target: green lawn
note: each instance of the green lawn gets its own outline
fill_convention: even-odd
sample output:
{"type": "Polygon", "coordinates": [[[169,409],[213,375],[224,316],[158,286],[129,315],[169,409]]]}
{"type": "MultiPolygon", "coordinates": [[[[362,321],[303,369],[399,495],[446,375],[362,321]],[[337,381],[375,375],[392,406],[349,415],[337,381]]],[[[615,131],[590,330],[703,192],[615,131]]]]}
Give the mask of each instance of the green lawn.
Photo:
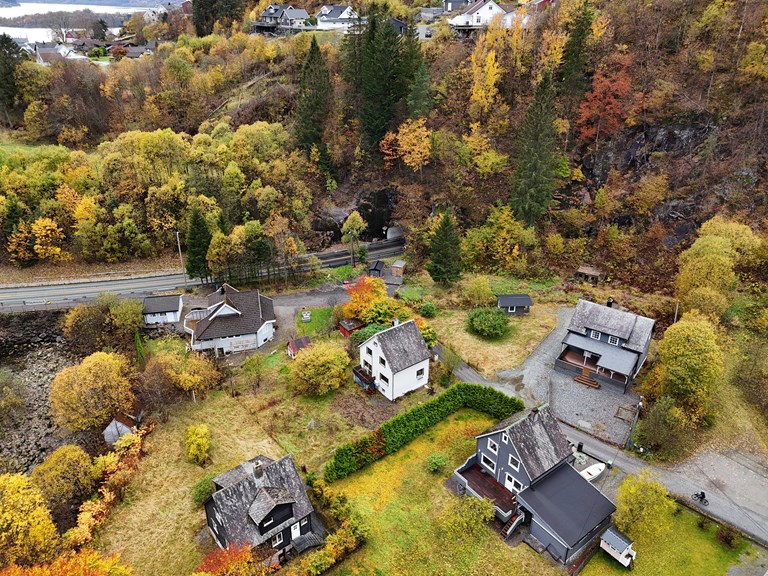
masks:
{"type": "MultiPolygon", "coordinates": [[[[712,523],[705,531],[697,526],[699,515],[685,509],[681,514],[672,517],[673,525],[670,533],[647,543],[635,542],[634,547],[637,554],[633,576],[662,576],[678,574],[687,574],[699,576],[725,576],[729,567],[738,561],[740,555],[750,548],[749,543],[743,542],[734,549],[729,549],[719,542],[716,536],[716,526],[712,523]]],[[[581,573],[584,576],[627,575],[627,570],[603,550],[599,550],[581,573]]]]}
{"type": "Polygon", "coordinates": [[[325,308],[318,308],[308,309],[311,313],[311,320],[307,323],[302,322],[301,315],[301,311],[297,314],[296,323],[299,336],[313,336],[317,334],[322,334],[327,333],[330,327],[333,308],[329,307],[325,308]]]}
{"type": "Polygon", "coordinates": [[[434,524],[434,520],[454,496],[443,486],[444,482],[475,448],[475,436],[494,422],[488,416],[471,410],[461,410],[435,426],[395,454],[387,457],[366,469],[331,486],[347,495],[354,509],[362,515],[371,529],[371,536],[362,548],[328,573],[335,576],[392,575],[457,575],[498,576],[560,574],[525,544],[512,548],[506,545],[497,534],[489,529],[469,545],[446,541],[434,524]],[[428,455],[441,452],[449,461],[441,474],[428,473],[425,466],[428,455]]]}

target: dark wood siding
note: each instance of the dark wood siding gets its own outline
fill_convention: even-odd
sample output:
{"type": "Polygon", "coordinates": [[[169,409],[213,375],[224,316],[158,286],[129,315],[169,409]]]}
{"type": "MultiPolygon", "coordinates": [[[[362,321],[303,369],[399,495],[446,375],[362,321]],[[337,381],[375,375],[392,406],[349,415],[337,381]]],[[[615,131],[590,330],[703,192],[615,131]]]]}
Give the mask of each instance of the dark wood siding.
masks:
{"type": "Polygon", "coordinates": [[[282,504],[275,507],[262,521],[259,525],[259,530],[261,534],[264,534],[273,528],[287,520],[293,516],[292,504],[282,504]]]}
{"type": "Polygon", "coordinates": [[[509,455],[513,456],[518,460],[522,460],[514,446],[510,442],[504,443],[502,439],[504,432],[500,431],[495,434],[479,438],[477,442],[477,456],[478,464],[483,468],[482,457],[484,455],[492,460],[496,463],[496,469],[493,475],[500,484],[504,485],[505,481],[505,474],[509,473],[512,477],[520,482],[524,488],[530,485],[530,478],[525,469],[525,463],[521,462],[519,469],[517,471],[509,465],[509,455]],[[490,439],[498,445],[498,454],[494,454],[488,447],[488,440],[490,439]]]}

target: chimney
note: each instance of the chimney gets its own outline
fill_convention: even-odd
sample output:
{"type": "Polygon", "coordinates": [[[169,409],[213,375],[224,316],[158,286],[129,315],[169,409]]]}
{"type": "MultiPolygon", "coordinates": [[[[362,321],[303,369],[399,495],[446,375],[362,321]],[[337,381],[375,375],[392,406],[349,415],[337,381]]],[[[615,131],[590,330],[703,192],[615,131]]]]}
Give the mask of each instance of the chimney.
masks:
{"type": "Polygon", "coordinates": [[[395,327],[399,325],[400,323],[399,319],[398,318],[394,318],[392,322],[392,325],[395,327]]]}
{"type": "Polygon", "coordinates": [[[260,460],[256,460],[254,463],[253,469],[253,473],[255,477],[260,478],[262,475],[263,471],[262,464],[260,460]]]}
{"type": "Polygon", "coordinates": [[[222,285],[219,290],[219,293],[222,295],[226,294],[225,293],[225,289],[223,285],[222,285]]]}
{"type": "Polygon", "coordinates": [[[606,303],[606,306],[610,308],[612,308],[614,303],[614,299],[611,297],[609,297],[606,303]]]}

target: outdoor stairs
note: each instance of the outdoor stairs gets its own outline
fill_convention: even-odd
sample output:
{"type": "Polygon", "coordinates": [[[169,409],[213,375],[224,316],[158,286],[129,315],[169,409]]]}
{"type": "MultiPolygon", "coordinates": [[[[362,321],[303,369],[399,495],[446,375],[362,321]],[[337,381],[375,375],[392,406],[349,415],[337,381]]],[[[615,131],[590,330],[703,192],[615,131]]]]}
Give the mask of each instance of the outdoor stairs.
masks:
{"type": "Polygon", "coordinates": [[[601,386],[599,382],[590,377],[590,370],[587,368],[583,368],[582,373],[574,377],[575,381],[583,385],[596,389],[600,389],[601,386]]]}
{"type": "Polygon", "coordinates": [[[501,534],[503,539],[506,540],[511,532],[512,533],[517,526],[522,520],[522,515],[519,511],[512,516],[502,529],[501,534]]]}

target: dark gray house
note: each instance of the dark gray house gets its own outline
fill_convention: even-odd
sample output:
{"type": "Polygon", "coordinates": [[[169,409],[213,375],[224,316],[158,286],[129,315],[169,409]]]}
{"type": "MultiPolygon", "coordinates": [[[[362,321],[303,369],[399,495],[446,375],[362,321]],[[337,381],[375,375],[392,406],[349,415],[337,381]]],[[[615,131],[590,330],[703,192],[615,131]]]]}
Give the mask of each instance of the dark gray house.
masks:
{"type": "Polygon", "coordinates": [[[500,295],[497,295],[497,307],[502,309],[508,315],[521,315],[528,314],[533,303],[531,297],[527,294],[504,294],[500,295]]]}
{"type": "Polygon", "coordinates": [[[629,383],[637,376],[647,356],[653,331],[655,326],[655,320],[626,311],[615,308],[611,299],[606,306],[583,300],[579,300],[568,328],[568,332],[562,342],[561,352],[555,362],[555,367],[558,371],[578,374],[575,379],[580,383],[598,388],[603,383],[621,386],[625,393],[629,383]]]}
{"type": "Polygon", "coordinates": [[[268,544],[282,555],[289,550],[300,552],[311,546],[321,545],[321,539],[313,533],[311,515],[314,510],[308,498],[304,483],[299,475],[292,457],[288,455],[276,461],[260,455],[212,479],[217,490],[205,503],[207,525],[218,546],[225,549],[232,545],[249,545],[253,547],[268,544]]]}
{"type": "Polygon", "coordinates": [[[513,416],[499,423],[477,437],[476,453],[455,471],[454,477],[460,487],[473,496],[493,500],[496,516],[505,524],[501,534],[505,538],[522,523],[530,522],[530,535],[537,539],[552,556],[563,563],[568,563],[609,525],[615,506],[571,466],[572,454],[571,449],[556,420],[546,405],[513,416]]]}

